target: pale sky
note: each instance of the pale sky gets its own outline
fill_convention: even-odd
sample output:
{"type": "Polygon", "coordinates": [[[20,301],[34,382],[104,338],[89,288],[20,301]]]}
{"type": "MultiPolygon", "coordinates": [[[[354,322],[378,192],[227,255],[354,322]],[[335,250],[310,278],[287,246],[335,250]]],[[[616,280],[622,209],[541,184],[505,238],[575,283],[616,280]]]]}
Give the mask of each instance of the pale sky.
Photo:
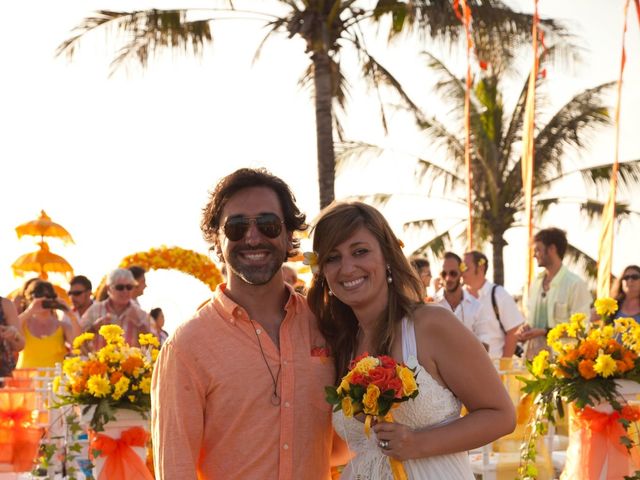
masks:
{"type": "MultiPolygon", "coordinates": [[[[85,274],[97,285],[104,274],[130,254],[163,245],[208,251],[199,231],[200,214],[208,192],[222,176],[242,166],[264,166],[289,182],[309,220],[318,213],[314,115],[310,92],[297,86],[307,64],[302,41],[284,39],[268,43],[260,59],[252,65],[253,51],[264,34],[257,21],[239,22],[228,20],[220,24],[215,44],[201,61],[178,53],[152,61],[144,73],[135,65],[108,78],[112,50],[106,48],[103,33],[90,36],[72,63],[54,56],[55,48],[81,19],[97,8],[135,8],[135,1],[104,2],[35,0],[22,2],[5,2],[0,40],[0,133],[1,184],[0,189],[0,295],[19,287],[25,278],[14,278],[10,266],[18,256],[36,249],[35,238],[16,239],[14,227],[37,217],[41,209],[69,230],[77,243],[67,246],[51,239],[50,249],[68,259],[78,274],[85,274]]],[[[566,73],[559,68],[547,72],[555,83],[549,99],[558,107],[579,91],[618,77],[623,0],[540,0],[541,14],[565,19],[591,53],[585,53],[584,64],[566,73]]],[[[396,152],[344,173],[336,181],[336,197],[379,191],[413,193],[413,163],[398,152],[423,153],[427,142],[416,133],[394,131],[394,117],[390,125],[391,135],[386,139],[377,117],[378,107],[370,90],[352,76],[349,109],[344,124],[349,139],[392,145],[396,152]]],[[[172,270],[148,274],[149,287],[140,302],[146,310],[159,305],[165,310],[168,330],[187,318],[209,294],[199,281],[172,270]]],[[[621,137],[621,161],[640,158],[637,128],[640,117],[640,35],[634,10],[630,14],[621,137]]],[[[379,58],[406,84],[408,91],[426,107],[434,99],[427,88],[432,81],[421,57],[395,47],[377,50],[379,58]]],[[[640,221],[637,217],[618,232],[613,273],[640,259],[633,244],[640,234],[640,221]]],[[[506,237],[511,245],[505,252],[508,288],[516,294],[522,286],[521,233],[515,230],[506,237]]],[[[584,222],[567,225],[567,210],[557,210],[549,221],[569,229],[569,238],[594,256],[597,250],[598,225],[589,233],[582,233],[584,222]]],[[[589,163],[613,160],[613,130],[598,136],[580,160],[589,163]]],[[[401,226],[417,203],[405,194],[384,211],[403,239],[401,226]]],[[[406,237],[408,251],[421,239],[406,237]]]]}

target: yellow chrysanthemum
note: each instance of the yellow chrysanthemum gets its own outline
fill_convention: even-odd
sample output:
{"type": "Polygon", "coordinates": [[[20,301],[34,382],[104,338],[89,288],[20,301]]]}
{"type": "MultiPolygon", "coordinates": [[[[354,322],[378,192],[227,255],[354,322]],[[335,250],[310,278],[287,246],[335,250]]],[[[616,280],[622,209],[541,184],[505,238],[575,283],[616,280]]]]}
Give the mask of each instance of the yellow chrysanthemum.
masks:
{"type": "Polygon", "coordinates": [[[616,372],[617,368],[616,362],[610,355],[601,353],[597,358],[594,366],[594,370],[603,377],[608,377],[612,375],[616,372]]]}
{"type": "Polygon", "coordinates": [[[117,363],[121,362],[124,358],[124,354],[120,350],[117,345],[113,343],[109,343],[99,350],[97,354],[99,361],[105,363],[117,363]]]}
{"type": "Polygon", "coordinates": [[[159,341],[156,336],[151,333],[148,333],[144,334],[139,334],[139,344],[142,346],[147,345],[151,345],[155,347],[159,347],[160,345],[159,341]]]}
{"type": "Polygon", "coordinates": [[[532,365],[532,373],[536,376],[542,376],[549,364],[548,363],[549,352],[546,350],[541,350],[534,359],[532,365]]]}
{"type": "Polygon", "coordinates": [[[104,397],[108,395],[111,391],[111,385],[108,378],[104,375],[92,375],[87,382],[87,386],[89,393],[96,397],[104,397]]]}
{"type": "Polygon", "coordinates": [[[76,349],[80,349],[81,345],[86,342],[89,341],[93,340],[95,336],[95,334],[90,332],[86,332],[77,336],[73,341],[73,348],[76,349]]]}
{"type": "Polygon", "coordinates": [[[124,343],[124,330],[120,326],[112,324],[104,325],[100,328],[98,333],[105,339],[107,343],[114,343],[119,344],[124,343]]]}
{"type": "Polygon", "coordinates": [[[151,361],[155,363],[159,354],[160,350],[156,348],[152,348],[151,353],[151,361]]]}
{"type": "Polygon", "coordinates": [[[127,397],[128,399],[131,403],[135,403],[136,399],[135,395],[130,395],[127,397]]]}
{"type": "Polygon", "coordinates": [[[112,396],[115,401],[119,400],[127,391],[129,389],[130,381],[126,376],[122,376],[114,386],[114,391],[112,396]]]}
{"type": "Polygon", "coordinates": [[[359,361],[356,365],[353,370],[356,372],[364,374],[368,373],[372,369],[379,365],[379,359],[374,357],[368,356],[359,361]]]}
{"type": "Polygon", "coordinates": [[[586,319],[586,315],[583,313],[575,313],[571,315],[569,322],[577,324],[584,327],[584,323],[586,319]]]}
{"type": "Polygon", "coordinates": [[[550,345],[557,342],[563,335],[565,331],[567,325],[563,323],[556,326],[549,331],[547,335],[547,344],[550,345]]]}
{"type": "Polygon", "coordinates": [[[60,390],[59,389],[61,381],[61,377],[59,376],[55,376],[52,383],[52,390],[55,394],[56,393],[60,390]]]}
{"type": "Polygon", "coordinates": [[[69,357],[64,360],[62,368],[64,373],[70,378],[74,376],[81,371],[85,362],[79,357],[69,357]]]}
{"type": "Polygon", "coordinates": [[[145,394],[149,394],[151,389],[151,378],[149,377],[144,377],[140,382],[139,386],[141,391],[145,394]]]}
{"type": "Polygon", "coordinates": [[[603,316],[608,316],[612,315],[617,311],[618,307],[617,301],[615,299],[608,297],[604,297],[602,298],[598,298],[594,303],[594,307],[598,315],[603,316]]]}

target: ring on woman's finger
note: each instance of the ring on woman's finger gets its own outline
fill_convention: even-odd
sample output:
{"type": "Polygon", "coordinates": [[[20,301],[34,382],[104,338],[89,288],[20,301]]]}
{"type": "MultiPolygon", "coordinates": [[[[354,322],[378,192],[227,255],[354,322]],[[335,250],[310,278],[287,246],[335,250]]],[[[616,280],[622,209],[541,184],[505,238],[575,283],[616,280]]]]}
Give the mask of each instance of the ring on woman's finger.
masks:
{"type": "Polygon", "coordinates": [[[381,449],[388,450],[389,448],[389,441],[387,440],[382,440],[378,442],[381,449]]]}

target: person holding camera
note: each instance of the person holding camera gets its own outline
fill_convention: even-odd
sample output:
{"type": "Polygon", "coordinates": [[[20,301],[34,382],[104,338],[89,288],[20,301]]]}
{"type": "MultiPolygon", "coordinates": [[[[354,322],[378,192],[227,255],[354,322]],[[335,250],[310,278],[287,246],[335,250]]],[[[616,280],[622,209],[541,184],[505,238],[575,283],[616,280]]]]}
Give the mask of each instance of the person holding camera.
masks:
{"type": "Polygon", "coordinates": [[[62,362],[75,337],[80,333],[80,327],[76,317],[66,315],[68,308],[64,303],[58,300],[53,286],[49,281],[37,280],[30,283],[25,292],[26,308],[19,316],[20,328],[25,340],[25,345],[19,355],[16,368],[31,368],[54,367],[56,363],[62,362]]]}

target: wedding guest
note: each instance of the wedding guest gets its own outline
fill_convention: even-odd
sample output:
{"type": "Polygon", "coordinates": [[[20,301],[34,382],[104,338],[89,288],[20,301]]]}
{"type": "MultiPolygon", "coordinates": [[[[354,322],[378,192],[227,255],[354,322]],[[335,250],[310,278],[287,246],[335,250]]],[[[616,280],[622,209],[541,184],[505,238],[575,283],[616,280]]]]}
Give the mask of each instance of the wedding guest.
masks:
{"type": "Polygon", "coordinates": [[[524,319],[518,308],[514,298],[501,286],[490,282],[486,277],[489,264],[488,258],[481,252],[475,250],[465,253],[464,258],[465,270],[462,274],[466,291],[479,300],[489,317],[486,341],[489,346],[489,354],[493,357],[502,357],[509,358],[513,356],[516,350],[518,328],[524,323],[524,319]]]}
{"type": "Polygon", "coordinates": [[[582,313],[589,317],[592,298],[585,282],[577,275],[569,270],[563,264],[563,259],[567,249],[568,243],[565,232],[557,228],[548,228],[539,231],[534,237],[534,256],[539,267],[545,268],[533,281],[529,290],[529,296],[526,315],[526,323],[519,328],[517,335],[518,340],[526,343],[525,353],[528,359],[532,359],[539,351],[546,347],[546,336],[549,330],[558,324],[568,321],[571,315],[575,313],[582,313]]]}
{"type": "MultiPolygon", "coordinates": [[[[148,315],[133,302],[131,296],[136,283],[132,273],[126,269],[118,268],[109,273],[106,280],[107,300],[96,302],[82,316],[81,323],[83,330],[97,333],[102,325],[113,324],[119,325],[124,331],[125,341],[132,346],[139,346],[139,333],[150,333],[150,326],[148,315]]],[[[92,349],[97,350],[105,345],[104,339],[97,334],[92,343],[92,349]]]]}
{"type": "Polygon", "coordinates": [[[80,332],[80,327],[75,316],[67,316],[63,314],[69,310],[64,303],[58,300],[57,295],[52,284],[41,279],[30,283],[25,292],[25,299],[28,304],[27,308],[19,315],[20,329],[25,339],[25,345],[19,355],[16,368],[29,368],[54,367],[57,363],[61,363],[72,345],[73,340],[80,332]]]}
{"type": "Polygon", "coordinates": [[[616,318],[629,317],[640,323],[640,267],[635,265],[629,265],[623,271],[622,275],[616,281],[612,290],[612,297],[616,299],[618,304],[618,309],[614,316],[616,318]]]}
{"type": "Polygon", "coordinates": [[[149,314],[152,320],[151,325],[153,331],[156,336],[159,340],[161,344],[164,344],[169,334],[163,328],[165,322],[165,318],[164,313],[160,307],[152,308],[149,314]]]}
{"type": "Polygon", "coordinates": [[[139,306],[139,302],[138,297],[142,296],[147,286],[146,281],[146,270],[140,266],[134,265],[127,268],[132,274],[135,280],[135,286],[132,292],[131,297],[132,301],[139,306]]]}
{"type": "Polygon", "coordinates": [[[354,479],[360,478],[391,479],[391,470],[383,455],[402,460],[409,479],[473,479],[467,451],[486,444],[513,430],[515,425],[514,407],[482,345],[466,327],[448,310],[435,305],[422,303],[423,286],[403,254],[398,240],[382,215],[375,208],[359,202],[333,203],[321,212],[313,233],[313,246],[319,269],[312,281],[307,299],[334,354],[336,380],[347,374],[350,360],[367,352],[374,355],[388,355],[416,369],[419,393],[417,397],[401,404],[393,410],[394,423],[378,422],[374,427],[375,434],[367,438],[364,426],[358,419],[345,416],[340,409],[333,417],[335,431],[346,439],[356,456],[346,468],[341,478],[354,479]],[[468,415],[460,417],[461,403],[467,407],[468,415]]]}
{"type": "Polygon", "coordinates": [[[24,282],[24,283],[20,289],[18,294],[13,298],[13,300],[17,313],[18,314],[22,313],[27,307],[28,303],[25,297],[25,293],[30,284],[41,279],[38,277],[33,277],[24,282]]]}
{"type": "Polygon", "coordinates": [[[71,311],[76,314],[79,319],[83,315],[93,303],[91,295],[92,293],[92,285],[90,280],[84,275],[78,275],[71,278],[68,294],[73,305],[71,311]]]}
{"type": "Polygon", "coordinates": [[[16,357],[18,352],[24,348],[25,342],[24,336],[21,332],[18,316],[14,303],[10,300],[6,298],[0,297],[0,377],[9,377],[16,363],[16,357]]]}
{"type": "Polygon", "coordinates": [[[263,169],[240,169],[222,179],[214,189],[205,208],[201,226],[205,238],[227,268],[227,282],[218,286],[210,302],[201,308],[192,319],[180,325],[163,346],[155,367],[152,385],[152,430],[156,476],[160,479],[259,479],[263,480],[328,479],[332,435],[329,404],[325,402],[324,386],[334,383],[333,367],[322,336],[304,298],[284,282],[281,267],[284,261],[294,255],[299,244],[293,232],[306,230],[305,217],[296,206],[294,197],[286,183],[263,169]]]}
{"type": "Polygon", "coordinates": [[[423,293],[425,302],[432,302],[433,298],[429,296],[429,290],[432,278],[432,274],[430,266],[430,262],[426,258],[414,256],[409,259],[411,265],[420,279],[423,285],[423,293]]]}

